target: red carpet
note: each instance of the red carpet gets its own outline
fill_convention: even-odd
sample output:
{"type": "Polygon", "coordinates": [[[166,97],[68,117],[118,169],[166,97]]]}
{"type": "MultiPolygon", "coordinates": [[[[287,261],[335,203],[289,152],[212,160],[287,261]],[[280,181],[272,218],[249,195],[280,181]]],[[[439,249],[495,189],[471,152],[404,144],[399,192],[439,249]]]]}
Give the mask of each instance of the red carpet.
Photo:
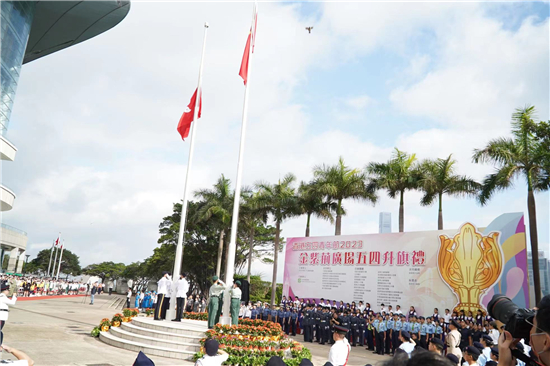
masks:
{"type": "Polygon", "coordinates": [[[27,297],[17,297],[17,302],[24,301],[43,300],[55,299],[64,298],[82,297],[86,295],[60,295],[58,296],[47,296],[27,297]]]}

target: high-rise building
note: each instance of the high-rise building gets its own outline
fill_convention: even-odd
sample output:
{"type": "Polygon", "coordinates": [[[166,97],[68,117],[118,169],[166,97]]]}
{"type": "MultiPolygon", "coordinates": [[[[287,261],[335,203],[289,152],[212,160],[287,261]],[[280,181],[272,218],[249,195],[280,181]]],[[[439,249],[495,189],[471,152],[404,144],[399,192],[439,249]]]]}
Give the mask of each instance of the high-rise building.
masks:
{"type": "Polygon", "coordinates": [[[391,213],[387,212],[381,212],[379,215],[379,233],[391,233],[391,213]]]}
{"type": "MultiPolygon", "coordinates": [[[[130,8],[130,0],[74,1],[12,1],[2,0],[1,5],[1,49],[0,58],[1,70],[0,115],[0,161],[14,161],[17,149],[7,137],[8,128],[22,65],[89,39],[112,28],[125,18],[130,8]]],[[[0,263],[4,263],[4,252],[10,252],[10,257],[7,272],[20,271],[25,255],[27,237],[24,231],[6,225],[2,222],[0,242],[1,255],[0,263]]],[[[12,210],[16,195],[12,190],[0,183],[0,211],[12,210]]]]}
{"type": "MultiPolygon", "coordinates": [[[[545,296],[550,294],[550,262],[546,256],[544,251],[539,251],[539,267],[541,287],[542,295],[545,296]]],[[[534,286],[533,278],[532,257],[532,253],[528,251],[528,260],[529,282],[530,286],[534,286]]]]}

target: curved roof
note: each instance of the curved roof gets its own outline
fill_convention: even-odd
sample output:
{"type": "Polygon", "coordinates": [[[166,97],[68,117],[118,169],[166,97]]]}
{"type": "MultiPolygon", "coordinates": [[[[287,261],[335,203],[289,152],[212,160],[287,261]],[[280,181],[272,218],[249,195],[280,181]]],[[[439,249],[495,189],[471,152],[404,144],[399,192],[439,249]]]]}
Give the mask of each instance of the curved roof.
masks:
{"type": "Polygon", "coordinates": [[[104,0],[100,1],[37,1],[32,24],[23,63],[27,63],[94,37],[112,28],[125,18],[130,8],[130,0],[104,0]]]}

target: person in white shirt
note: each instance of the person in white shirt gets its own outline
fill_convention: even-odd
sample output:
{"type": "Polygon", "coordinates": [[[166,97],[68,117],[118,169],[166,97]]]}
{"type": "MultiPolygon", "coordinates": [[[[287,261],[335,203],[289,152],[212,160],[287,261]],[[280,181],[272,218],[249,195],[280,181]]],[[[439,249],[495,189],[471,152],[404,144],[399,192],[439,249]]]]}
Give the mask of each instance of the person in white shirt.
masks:
{"type": "Polygon", "coordinates": [[[405,331],[401,331],[399,338],[402,343],[399,347],[399,348],[407,353],[410,359],[412,351],[415,349],[415,344],[410,342],[410,336],[409,332],[405,331]]]}
{"type": "Polygon", "coordinates": [[[387,313],[387,309],[383,303],[382,302],[381,307],[380,313],[385,312],[383,313],[387,313]]]}
{"type": "Polygon", "coordinates": [[[17,296],[14,291],[13,295],[11,299],[7,296],[10,288],[8,284],[5,282],[0,285],[0,344],[1,345],[3,341],[3,328],[5,324],[8,319],[9,309],[8,305],[14,305],[17,300],[17,296]]]}
{"type": "Polygon", "coordinates": [[[186,274],[184,273],[180,275],[180,278],[175,286],[176,288],[176,318],[171,321],[181,321],[186,304],[187,293],[189,290],[189,284],[186,278],[186,274]]]}
{"type": "Polygon", "coordinates": [[[245,307],[244,312],[243,318],[247,318],[250,319],[252,314],[251,311],[251,307],[250,303],[245,307]]]}
{"type": "Polygon", "coordinates": [[[399,314],[399,315],[403,314],[401,310],[401,309],[400,305],[396,305],[396,309],[394,313],[395,314],[399,314]]]}
{"type": "Polygon", "coordinates": [[[339,325],[335,325],[334,330],[333,339],[335,342],[331,348],[329,354],[329,362],[334,366],[342,366],[347,364],[351,348],[346,336],[348,329],[339,325]]]}
{"type": "Polygon", "coordinates": [[[490,335],[493,341],[493,344],[498,344],[498,341],[500,334],[498,330],[496,322],[491,322],[490,325],[489,337],[490,335]]]}
{"type": "Polygon", "coordinates": [[[17,360],[16,361],[4,360],[0,361],[1,364],[7,364],[15,366],[34,366],[34,361],[27,355],[23,352],[16,349],[8,346],[6,345],[2,345],[1,350],[11,354],[17,358],[17,360]]]}
{"type": "Polygon", "coordinates": [[[169,276],[168,272],[163,272],[163,277],[158,281],[157,286],[158,284],[157,293],[157,300],[154,313],[154,320],[163,320],[164,318],[162,317],[163,313],[163,309],[165,309],[165,296],[169,288],[168,286],[169,284],[168,276],[169,276]]]}
{"type": "Polygon", "coordinates": [[[229,355],[224,351],[219,349],[219,342],[213,339],[208,339],[204,345],[205,352],[206,354],[195,362],[195,366],[220,366],[228,359],[229,355]]]}

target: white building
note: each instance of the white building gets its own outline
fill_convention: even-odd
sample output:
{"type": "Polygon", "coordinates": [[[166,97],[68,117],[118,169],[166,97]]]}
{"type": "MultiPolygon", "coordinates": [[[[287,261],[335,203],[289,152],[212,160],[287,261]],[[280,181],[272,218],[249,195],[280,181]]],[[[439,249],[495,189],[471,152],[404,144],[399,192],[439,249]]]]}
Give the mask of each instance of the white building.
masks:
{"type": "Polygon", "coordinates": [[[383,234],[384,233],[390,233],[392,232],[391,227],[391,213],[387,212],[381,212],[379,215],[379,233],[383,234]]]}

